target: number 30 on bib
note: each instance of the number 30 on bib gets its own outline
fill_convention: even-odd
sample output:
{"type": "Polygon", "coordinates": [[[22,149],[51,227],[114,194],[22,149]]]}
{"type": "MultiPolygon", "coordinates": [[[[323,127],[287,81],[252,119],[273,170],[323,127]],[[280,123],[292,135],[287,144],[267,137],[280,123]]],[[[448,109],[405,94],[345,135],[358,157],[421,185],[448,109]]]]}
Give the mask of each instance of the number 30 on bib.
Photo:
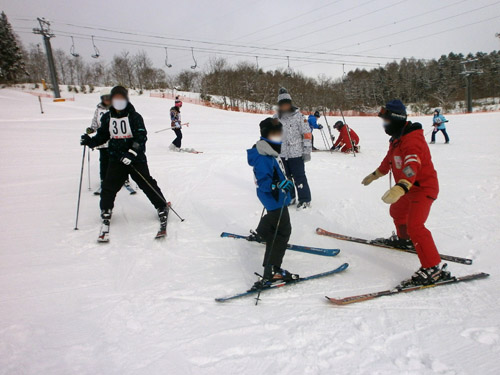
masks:
{"type": "Polygon", "coordinates": [[[116,139],[120,139],[133,138],[133,136],[129,122],[128,116],[121,118],[110,118],[110,132],[111,138],[116,139]]]}

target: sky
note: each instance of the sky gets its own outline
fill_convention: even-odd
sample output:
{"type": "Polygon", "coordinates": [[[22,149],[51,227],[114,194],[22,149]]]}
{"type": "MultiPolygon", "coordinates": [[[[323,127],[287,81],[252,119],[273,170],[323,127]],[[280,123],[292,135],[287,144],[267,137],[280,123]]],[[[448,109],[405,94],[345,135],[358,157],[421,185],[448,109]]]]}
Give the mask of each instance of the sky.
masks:
{"type": "Polygon", "coordinates": [[[500,32],[500,1],[494,0],[292,0],[193,0],[189,1],[151,0],[88,0],[84,1],[68,0],[0,0],[0,10],[5,11],[24,45],[41,42],[41,36],[32,34],[31,29],[37,26],[36,17],[44,17],[51,21],[51,27],[56,37],[52,39],[54,49],[60,48],[69,52],[74,38],[76,52],[89,61],[94,53],[91,38],[93,34],[102,61],[108,62],[124,49],[134,53],[140,50],[146,51],[156,65],[173,74],[195,65],[194,57],[198,69],[203,70],[210,58],[225,57],[231,64],[246,60],[264,69],[287,68],[289,59],[290,69],[302,72],[311,77],[322,75],[335,78],[341,77],[343,73],[356,68],[374,68],[404,57],[432,59],[451,52],[463,53],[500,50],[500,39],[494,35],[500,32]],[[165,47],[168,47],[168,62],[173,67],[167,68],[165,64],[165,47]]]}

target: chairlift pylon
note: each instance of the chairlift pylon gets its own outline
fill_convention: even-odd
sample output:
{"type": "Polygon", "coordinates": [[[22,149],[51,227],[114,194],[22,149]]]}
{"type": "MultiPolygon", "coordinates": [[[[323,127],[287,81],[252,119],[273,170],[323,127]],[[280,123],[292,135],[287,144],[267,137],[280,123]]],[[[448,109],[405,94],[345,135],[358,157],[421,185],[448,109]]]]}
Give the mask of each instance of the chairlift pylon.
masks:
{"type": "Polygon", "coordinates": [[[292,70],[290,66],[290,60],[289,56],[285,56],[287,57],[287,68],[285,72],[285,76],[287,77],[291,77],[292,75],[292,70]]]}

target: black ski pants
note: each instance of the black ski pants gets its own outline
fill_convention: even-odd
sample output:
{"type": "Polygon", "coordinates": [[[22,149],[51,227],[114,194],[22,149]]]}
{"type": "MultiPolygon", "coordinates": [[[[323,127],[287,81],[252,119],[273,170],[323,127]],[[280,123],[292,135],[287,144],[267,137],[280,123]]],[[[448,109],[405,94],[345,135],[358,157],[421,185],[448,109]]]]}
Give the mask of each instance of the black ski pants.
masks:
{"type": "Polygon", "coordinates": [[[266,243],[266,249],[263,266],[270,265],[281,267],[282,261],[285,254],[292,229],[290,219],[288,208],[284,207],[273,247],[273,241],[276,230],[277,227],[281,209],[279,209],[267,212],[260,221],[256,231],[263,239],[266,243]]]}
{"type": "Polygon", "coordinates": [[[108,170],[102,186],[100,205],[101,210],[113,209],[116,195],[127,179],[129,174],[139,187],[146,195],[155,208],[162,208],[166,206],[166,201],[157,183],[150,174],[148,167],[147,162],[135,162],[131,165],[136,169],[131,168],[131,166],[127,166],[120,162],[116,161],[109,161],[108,170]],[[148,181],[147,182],[136,172],[138,172],[148,181]]]}
{"type": "Polygon", "coordinates": [[[99,149],[100,179],[103,182],[106,176],[109,162],[109,156],[108,149],[106,148],[101,148],[103,149],[99,149]]]}
{"type": "Polygon", "coordinates": [[[181,129],[176,128],[172,130],[176,133],[176,137],[172,143],[176,146],[176,147],[181,148],[182,134],[182,133],[181,129]]]}

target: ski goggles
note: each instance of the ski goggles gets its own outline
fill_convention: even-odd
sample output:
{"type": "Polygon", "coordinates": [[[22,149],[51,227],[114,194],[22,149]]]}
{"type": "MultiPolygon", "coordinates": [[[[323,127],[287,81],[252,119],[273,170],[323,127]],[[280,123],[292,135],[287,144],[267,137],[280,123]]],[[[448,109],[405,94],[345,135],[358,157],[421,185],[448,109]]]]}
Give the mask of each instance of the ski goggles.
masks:
{"type": "Polygon", "coordinates": [[[402,114],[395,113],[391,111],[384,107],[381,107],[380,112],[379,110],[378,117],[380,117],[386,119],[391,119],[406,120],[407,118],[407,116],[402,114]]]}

